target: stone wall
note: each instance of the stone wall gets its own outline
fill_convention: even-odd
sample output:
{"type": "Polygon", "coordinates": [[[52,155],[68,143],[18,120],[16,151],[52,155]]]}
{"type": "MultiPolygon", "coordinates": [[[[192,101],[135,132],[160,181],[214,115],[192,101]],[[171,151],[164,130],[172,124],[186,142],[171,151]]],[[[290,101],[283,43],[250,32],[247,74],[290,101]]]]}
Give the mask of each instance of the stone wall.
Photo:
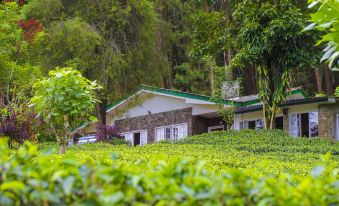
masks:
{"type": "Polygon", "coordinates": [[[322,137],[334,137],[334,125],[335,108],[332,106],[334,105],[319,105],[318,118],[319,136],[322,137]]]}
{"type": "Polygon", "coordinates": [[[120,120],[115,120],[115,125],[119,128],[121,133],[142,130],[147,130],[147,143],[153,143],[155,139],[155,128],[158,127],[172,125],[176,124],[187,123],[187,128],[188,136],[192,136],[192,108],[186,108],[179,110],[175,110],[167,112],[152,114],[120,120]]]}

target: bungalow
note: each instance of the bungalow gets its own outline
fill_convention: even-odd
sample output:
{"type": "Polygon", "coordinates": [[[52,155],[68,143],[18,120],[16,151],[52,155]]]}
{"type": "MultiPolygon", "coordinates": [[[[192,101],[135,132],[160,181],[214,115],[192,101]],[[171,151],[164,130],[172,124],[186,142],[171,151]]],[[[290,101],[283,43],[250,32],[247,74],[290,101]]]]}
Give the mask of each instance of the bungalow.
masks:
{"type": "MultiPolygon", "coordinates": [[[[123,136],[134,145],[142,145],[168,139],[176,140],[190,136],[220,130],[225,130],[227,126],[218,113],[219,108],[233,108],[235,111],[233,129],[259,129],[263,128],[262,112],[262,105],[257,95],[245,96],[217,101],[208,96],[201,95],[166,89],[147,86],[143,85],[135,92],[127,98],[110,104],[107,108],[106,124],[118,126],[123,136]]],[[[312,137],[316,136],[331,137],[339,140],[339,106],[338,99],[333,97],[317,97],[309,98],[299,87],[291,91],[286,101],[280,105],[280,110],[277,114],[275,123],[276,128],[282,129],[296,137],[312,137]]],[[[84,134],[92,134],[96,132],[96,124],[91,124],[77,128],[77,132],[84,134]]]]}

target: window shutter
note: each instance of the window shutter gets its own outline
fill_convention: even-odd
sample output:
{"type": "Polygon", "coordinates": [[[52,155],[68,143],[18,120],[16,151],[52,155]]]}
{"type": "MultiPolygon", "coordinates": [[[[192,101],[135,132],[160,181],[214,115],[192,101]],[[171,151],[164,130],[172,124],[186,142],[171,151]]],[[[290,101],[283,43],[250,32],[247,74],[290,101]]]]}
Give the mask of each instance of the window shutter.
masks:
{"type": "Polygon", "coordinates": [[[123,134],[123,135],[125,139],[125,140],[129,142],[133,145],[133,133],[127,133],[123,134]]]}
{"type": "Polygon", "coordinates": [[[248,121],[242,121],[244,122],[240,122],[240,129],[248,129],[248,121]]]}
{"type": "Polygon", "coordinates": [[[289,132],[291,136],[295,137],[299,137],[300,135],[300,115],[298,114],[291,114],[289,117],[289,132]]]}
{"type": "Polygon", "coordinates": [[[155,139],[156,141],[160,141],[165,139],[165,128],[156,128],[156,135],[155,139]]]}
{"type": "Polygon", "coordinates": [[[309,115],[309,136],[311,137],[315,137],[319,135],[318,120],[318,112],[310,112],[309,115]]]}
{"type": "Polygon", "coordinates": [[[335,114],[335,136],[336,140],[338,140],[339,142],[339,114],[335,114]]]}
{"type": "Polygon", "coordinates": [[[187,133],[187,125],[186,124],[184,125],[179,126],[178,139],[184,138],[188,136],[187,133]]]}
{"type": "Polygon", "coordinates": [[[147,131],[143,131],[141,132],[140,133],[140,145],[142,146],[146,144],[147,144],[147,131]]]}

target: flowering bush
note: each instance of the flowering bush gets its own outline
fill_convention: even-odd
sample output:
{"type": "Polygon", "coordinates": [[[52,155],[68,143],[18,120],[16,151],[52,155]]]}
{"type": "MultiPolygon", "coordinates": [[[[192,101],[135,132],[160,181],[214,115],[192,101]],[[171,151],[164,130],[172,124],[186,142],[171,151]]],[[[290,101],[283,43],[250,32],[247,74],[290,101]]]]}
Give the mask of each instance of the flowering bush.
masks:
{"type": "Polygon", "coordinates": [[[0,121],[0,133],[10,138],[9,144],[11,148],[15,142],[21,145],[25,141],[37,141],[38,133],[44,134],[43,130],[47,130],[45,126],[46,126],[44,122],[41,118],[36,118],[36,114],[26,105],[21,105],[21,107],[15,108],[7,108],[7,112],[3,112],[0,121]]]}
{"type": "Polygon", "coordinates": [[[114,138],[118,138],[121,139],[122,137],[119,132],[119,129],[115,126],[111,126],[103,124],[99,124],[97,127],[97,132],[96,137],[98,142],[102,141],[103,142],[108,142],[114,138]]]}

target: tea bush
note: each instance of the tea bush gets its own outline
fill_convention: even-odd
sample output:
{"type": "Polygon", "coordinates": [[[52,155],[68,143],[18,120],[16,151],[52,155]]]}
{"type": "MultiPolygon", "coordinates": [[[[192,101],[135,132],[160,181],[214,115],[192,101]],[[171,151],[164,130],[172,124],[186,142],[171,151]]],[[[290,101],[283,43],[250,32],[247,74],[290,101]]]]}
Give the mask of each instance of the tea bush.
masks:
{"type": "Polygon", "coordinates": [[[321,156],[327,153],[331,153],[331,160],[335,166],[339,167],[339,143],[333,143],[327,139],[315,138],[311,139],[303,138],[292,138],[280,131],[258,131],[248,130],[246,131],[216,132],[192,137],[184,139],[178,142],[165,142],[138,147],[129,147],[124,145],[114,146],[103,144],[97,144],[81,145],[68,149],[66,156],[84,160],[89,158],[95,161],[103,161],[110,165],[112,162],[110,156],[113,152],[118,163],[123,166],[126,162],[130,163],[135,167],[130,170],[137,170],[141,172],[148,172],[150,168],[158,167],[159,161],[169,162],[171,159],[182,158],[189,160],[193,164],[197,164],[201,160],[205,161],[206,168],[212,173],[221,174],[225,168],[236,168],[249,169],[255,172],[259,175],[288,173],[303,176],[308,175],[312,169],[321,163],[321,156]]]}
{"type": "Polygon", "coordinates": [[[0,183],[0,205],[10,205],[14,204],[27,205],[137,205],[259,205],[338,205],[339,184],[338,172],[339,164],[339,145],[326,139],[291,138],[286,134],[279,131],[249,131],[214,132],[184,139],[177,142],[165,142],[139,147],[129,147],[120,139],[115,145],[100,143],[74,146],[68,149],[65,156],[56,155],[57,148],[53,151],[54,144],[40,144],[38,148],[27,143],[17,151],[9,151],[5,143],[1,142],[0,183]]]}

